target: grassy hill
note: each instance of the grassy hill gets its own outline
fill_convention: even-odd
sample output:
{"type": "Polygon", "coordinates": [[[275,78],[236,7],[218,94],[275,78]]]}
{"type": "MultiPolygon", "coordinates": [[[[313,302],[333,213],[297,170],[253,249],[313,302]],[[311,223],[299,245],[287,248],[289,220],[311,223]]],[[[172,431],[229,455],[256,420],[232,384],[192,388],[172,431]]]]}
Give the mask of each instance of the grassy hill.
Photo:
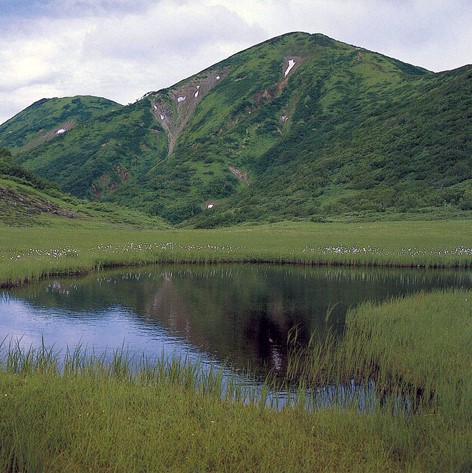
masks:
{"type": "Polygon", "coordinates": [[[8,150],[0,148],[0,223],[9,226],[28,226],[37,225],[59,227],[83,228],[116,225],[132,225],[151,228],[164,228],[169,227],[158,217],[151,217],[134,210],[111,204],[84,201],[60,191],[58,185],[50,182],[14,163],[12,155],[8,150]]]}
{"type": "MultiPolygon", "coordinates": [[[[167,89],[149,93],[132,105],[106,111],[32,148],[14,147],[15,160],[29,169],[60,184],[62,189],[77,196],[122,204],[164,218],[171,223],[208,227],[252,221],[396,218],[404,213],[424,216],[455,215],[472,210],[472,125],[471,66],[436,74],[379,54],[339,42],[318,34],[292,33],[268,41],[237,54],[167,89]]],[[[0,127],[0,144],[6,132],[0,127]]]]}
{"type": "Polygon", "coordinates": [[[107,99],[89,96],[76,96],[78,97],[43,99],[39,100],[16,115],[11,119],[0,125],[0,147],[7,148],[19,154],[30,151],[43,143],[54,139],[69,131],[78,125],[97,118],[105,113],[122,108],[122,105],[107,99]]]}

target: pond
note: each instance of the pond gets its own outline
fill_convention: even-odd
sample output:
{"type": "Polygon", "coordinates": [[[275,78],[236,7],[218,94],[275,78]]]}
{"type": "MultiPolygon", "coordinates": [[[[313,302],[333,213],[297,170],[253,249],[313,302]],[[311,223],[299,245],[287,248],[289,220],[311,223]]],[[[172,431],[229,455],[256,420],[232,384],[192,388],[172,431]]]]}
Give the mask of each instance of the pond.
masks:
{"type": "Polygon", "coordinates": [[[341,335],[347,310],[366,300],[381,301],[415,292],[449,288],[472,288],[472,273],[461,271],[333,268],[280,265],[180,265],[149,267],[139,269],[106,271],[75,278],[59,279],[55,278],[1,293],[0,302],[0,338],[4,347],[13,341],[26,349],[41,346],[42,342],[60,352],[80,346],[95,355],[123,349],[132,355],[144,355],[150,359],[164,355],[181,355],[205,364],[212,362],[224,367],[264,376],[268,371],[283,374],[287,350],[286,342],[290,330],[297,326],[300,340],[308,340],[312,334],[321,339],[330,329],[341,335]]]}

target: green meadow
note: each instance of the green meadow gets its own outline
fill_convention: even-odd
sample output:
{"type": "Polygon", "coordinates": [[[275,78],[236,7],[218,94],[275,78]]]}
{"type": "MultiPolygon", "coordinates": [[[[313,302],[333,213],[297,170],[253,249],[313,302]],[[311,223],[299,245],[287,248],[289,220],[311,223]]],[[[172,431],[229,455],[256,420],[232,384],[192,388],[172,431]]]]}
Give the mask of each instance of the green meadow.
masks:
{"type": "MultiPolygon", "coordinates": [[[[330,472],[334,471],[377,472],[464,472],[472,470],[472,291],[422,293],[380,304],[366,303],[348,312],[344,336],[298,347],[296,332],[290,340],[290,368],[286,381],[267,379],[261,395],[233,381],[224,385],[222,373],[215,370],[205,373],[183,360],[159,360],[154,364],[118,353],[110,360],[75,351],[63,359],[48,346],[25,351],[5,339],[0,348],[0,471],[12,472],[213,471],[330,472]],[[352,385],[370,386],[367,397],[362,390],[347,403],[341,394],[334,395],[329,404],[311,409],[317,392],[324,387],[352,385]],[[279,409],[266,399],[273,389],[287,389],[289,380],[295,402],[279,409]]],[[[63,275],[105,270],[109,267],[169,262],[208,263],[229,262],[411,267],[450,268],[469,271],[472,264],[472,227],[469,220],[353,223],[287,223],[208,230],[182,229],[143,229],[121,224],[107,225],[72,219],[55,224],[23,228],[0,225],[0,283],[6,287],[57,274],[63,275]]]]}
{"type": "Polygon", "coordinates": [[[283,223],[254,226],[250,225],[210,230],[184,229],[168,229],[150,230],[125,225],[95,224],[85,220],[66,219],[59,225],[24,228],[7,226],[0,223],[0,284],[4,286],[13,285],[52,275],[81,273],[116,266],[139,265],[169,262],[203,263],[236,262],[258,263],[263,262],[330,265],[420,267],[470,268],[472,264],[472,226],[470,220],[339,223],[283,223]]]}

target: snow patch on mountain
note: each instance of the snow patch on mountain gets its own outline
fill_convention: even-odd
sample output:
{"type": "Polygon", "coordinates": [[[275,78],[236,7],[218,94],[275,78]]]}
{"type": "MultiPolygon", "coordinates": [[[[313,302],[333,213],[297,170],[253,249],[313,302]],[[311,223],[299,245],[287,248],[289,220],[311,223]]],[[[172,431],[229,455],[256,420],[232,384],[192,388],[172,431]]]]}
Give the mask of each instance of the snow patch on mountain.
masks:
{"type": "Polygon", "coordinates": [[[285,72],[285,77],[287,77],[287,76],[293,68],[295,66],[296,62],[292,59],[290,59],[288,63],[288,66],[285,72]]]}

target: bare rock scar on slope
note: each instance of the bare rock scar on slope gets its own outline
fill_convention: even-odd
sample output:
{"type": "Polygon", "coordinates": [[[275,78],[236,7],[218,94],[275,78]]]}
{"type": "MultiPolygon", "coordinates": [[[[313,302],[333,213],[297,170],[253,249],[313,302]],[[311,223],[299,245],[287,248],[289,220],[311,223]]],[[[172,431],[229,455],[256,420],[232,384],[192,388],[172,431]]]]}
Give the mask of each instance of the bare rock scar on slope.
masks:
{"type": "Polygon", "coordinates": [[[232,174],[241,182],[247,186],[251,183],[250,182],[247,172],[242,171],[233,166],[229,166],[229,169],[232,174]]]}
{"type": "Polygon", "coordinates": [[[197,106],[204,96],[222,80],[227,76],[228,70],[220,71],[207,71],[200,74],[184,84],[168,91],[167,93],[157,93],[152,96],[151,101],[152,111],[156,119],[161,125],[166,133],[168,138],[168,154],[171,154],[177,141],[178,136],[185,127],[197,106]]]}
{"type": "Polygon", "coordinates": [[[31,215],[43,213],[48,213],[56,215],[60,217],[73,218],[78,216],[74,213],[63,209],[58,205],[40,198],[25,194],[15,190],[0,186],[0,220],[7,217],[12,214],[21,215],[31,215]]]}
{"type": "MultiPolygon", "coordinates": [[[[158,92],[151,95],[151,109],[155,118],[160,124],[166,133],[168,140],[168,154],[171,154],[176,144],[179,135],[185,127],[197,106],[204,96],[229,74],[229,70],[225,69],[218,71],[212,70],[203,72],[181,85],[164,92],[158,92]]],[[[287,85],[289,78],[303,62],[303,58],[298,56],[286,56],[283,61],[283,77],[275,86],[273,91],[266,90],[261,93],[261,97],[267,100],[271,100],[287,85]]],[[[241,80],[245,78],[238,78],[237,80],[241,80]]]]}

